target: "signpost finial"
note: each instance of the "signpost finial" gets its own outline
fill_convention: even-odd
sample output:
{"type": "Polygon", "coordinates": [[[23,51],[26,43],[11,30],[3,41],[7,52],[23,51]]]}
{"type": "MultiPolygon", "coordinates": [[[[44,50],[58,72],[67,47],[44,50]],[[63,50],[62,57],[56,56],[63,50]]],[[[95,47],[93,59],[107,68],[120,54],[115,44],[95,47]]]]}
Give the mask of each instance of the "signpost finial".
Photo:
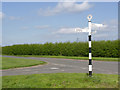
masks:
{"type": "Polygon", "coordinates": [[[87,16],[87,18],[90,22],[92,18],[92,17],[91,13],[90,15],[87,16]]]}

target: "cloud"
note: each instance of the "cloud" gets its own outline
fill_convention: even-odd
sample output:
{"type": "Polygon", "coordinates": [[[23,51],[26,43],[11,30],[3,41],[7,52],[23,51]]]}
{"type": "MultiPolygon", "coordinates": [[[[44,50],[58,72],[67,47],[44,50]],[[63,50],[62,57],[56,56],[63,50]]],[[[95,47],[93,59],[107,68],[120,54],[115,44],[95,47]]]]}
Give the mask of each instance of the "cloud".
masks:
{"type": "Polygon", "coordinates": [[[75,30],[75,28],[61,28],[57,31],[52,33],[57,34],[71,34],[76,33],[75,30]]]}
{"type": "MultiPolygon", "coordinates": [[[[57,31],[52,33],[61,34],[70,34],[77,33],[81,33],[81,31],[84,32],[88,32],[88,30],[89,32],[88,27],[84,27],[86,28],[61,28],[57,31]]],[[[94,23],[92,26],[93,30],[97,30],[107,28],[107,25],[97,24],[94,23]]]]}
{"type": "Polygon", "coordinates": [[[100,31],[104,32],[102,31],[107,32],[113,32],[113,33],[117,31],[118,31],[118,21],[116,19],[112,19],[108,21],[105,21],[103,23],[108,26],[104,28],[100,28],[99,32],[100,31]]]}
{"type": "Polygon", "coordinates": [[[110,36],[106,33],[104,34],[97,34],[93,36],[96,38],[106,37],[110,36]]]}
{"type": "Polygon", "coordinates": [[[48,16],[50,16],[62,13],[75,13],[82,12],[88,10],[93,6],[91,5],[87,2],[82,2],[84,3],[79,4],[75,2],[60,2],[53,8],[48,7],[46,10],[45,10],[41,8],[40,8],[39,12],[38,10],[39,15],[48,16]]]}
{"type": "Polygon", "coordinates": [[[44,29],[49,28],[49,25],[45,25],[41,26],[42,25],[38,25],[34,27],[37,29],[44,29]]]}
{"type": "Polygon", "coordinates": [[[2,12],[0,12],[0,19],[4,18],[5,14],[2,12]]]}
{"type": "Polygon", "coordinates": [[[99,40],[105,40],[103,39],[110,40],[114,40],[118,38],[118,21],[115,19],[111,19],[113,20],[106,21],[103,23],[107,25],[107,27],[106,28],[102,28],[98,29],[97,33],[94,35],[93,34],[94,38],[94,39],[99,40]]]}
{"type": "Polygon", "coordinates": [[[21,28],[25,30],[29,29],[29,27],[25,26],[21,28]]]}
{"type": "MultiPolygon", "coordinates": [[[[102,39],[107,38],[116,38],[115,35],[117,36],[118,30],[118,24],[117,20],[109,20],[111,21],[104,22],[101,24],[93,23],[92,28],[92,32],[95,32],[91,34],[95,34],[93,36],[98,39],[99,38],[104,38],[102,39]],[[97,30],[96,31],[96,32],[93,31],[97,30]],[[102,25],[103,24],[105,25],[102,25]]],[[[76,26],[75,28],[68,27],[66,28],[62,27],[64,28],[57,29],[59,30],[52,32],[57,35],[62,34],[72,34],[79,33],[83,34],[85,33],[77,32],[75,30],[76,26]]],[[[88,27],[83,28],[79,27],[80,30],[87,31],[88,27]]]]}
{"type": "Polygon", "coordinates": [[[9,19],[12,20],[23,20],[23,18],[21,17],[9,16],[9,19]]]}

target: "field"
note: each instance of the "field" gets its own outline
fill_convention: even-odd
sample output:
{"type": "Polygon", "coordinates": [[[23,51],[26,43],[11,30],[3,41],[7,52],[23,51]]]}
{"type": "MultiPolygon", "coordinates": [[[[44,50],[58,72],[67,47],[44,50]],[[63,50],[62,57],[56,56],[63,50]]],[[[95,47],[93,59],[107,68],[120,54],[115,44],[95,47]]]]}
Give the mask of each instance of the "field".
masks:
{"type": "Polygon", "coordinates": [[[5,88],[118,88],[118,75],[114,75],[100,74],[93,74],[93,77],[88,77],[86,74],[82,73],[55,73],[53,74],[41,74],[25,75],[8,76],[3,76],[3,80],[2,87],[5,88]]]}
{"type": "Polygon", "coordinates": [[[29,59],[18,58],[14,58],[2,57],[2,69],[7,69],[14,68],[23,67],[27,67],[37,65],[41,65],[47,63],[42,61],[29,59]]]}

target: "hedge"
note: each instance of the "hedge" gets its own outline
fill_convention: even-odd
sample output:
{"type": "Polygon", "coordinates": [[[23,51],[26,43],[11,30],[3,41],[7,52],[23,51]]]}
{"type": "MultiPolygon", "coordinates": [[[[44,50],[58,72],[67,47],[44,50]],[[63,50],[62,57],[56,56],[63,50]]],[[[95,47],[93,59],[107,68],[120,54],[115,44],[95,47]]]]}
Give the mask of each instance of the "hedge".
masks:
{"type": "MultiPolygon", "coordinates": [[[[27,44],[15,45],[2,47],[2,54],[11,55],[47,55],[64,56],[80,56],[84,57],[88,56],[89,52],[88,46],[88,42],[67,42],[61,43],[63,42],[57,43],[58,42],[54,43],[48,43],[48,42],[44,44],[27,44]]],[[[92,41],[92,56],[95,57],[118,57],[118,40],[113,40],[115,41],[92,41]]]]}

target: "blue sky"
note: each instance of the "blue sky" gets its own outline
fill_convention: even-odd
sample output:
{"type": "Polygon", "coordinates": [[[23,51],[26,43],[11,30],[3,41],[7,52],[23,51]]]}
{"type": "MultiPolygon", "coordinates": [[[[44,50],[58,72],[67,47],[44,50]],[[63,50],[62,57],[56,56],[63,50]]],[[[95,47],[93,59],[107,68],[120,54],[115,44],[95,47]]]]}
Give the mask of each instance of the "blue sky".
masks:
{"type": "Polygon", "coordinates": [[[118,37],[117,31],[118,31],[117,27],[118,13],[118,3],[116,2],[95,2],[97,3],[91,2],[76,2],[72,3],[58,2],[34,2],[36,3],[30,2],[17,2],[19,3],[11,2],[6,2],[2,3],[2,26],[3,24],[2,31],[2,40],[3,38],[2,44],[3,46],[7,45],[32,43],[36,43],[55,42],[64,42],[69,41],[71,42],[76,41],[77,38],[79,38],[79,41],[87,41],[87,37],[88,33],[79,33],[73,32],[73,29],[77,27],[84,28],[88,26],[88,22],[87,18],[86,18],[88,14],[92,14],[93,16],[92,22],[105,24],[109,27],[105,28],[100,28],[102,29],[96,28],[98,29],[97,33],[92,35],[92,40],[116,40],[118,37]]]}

